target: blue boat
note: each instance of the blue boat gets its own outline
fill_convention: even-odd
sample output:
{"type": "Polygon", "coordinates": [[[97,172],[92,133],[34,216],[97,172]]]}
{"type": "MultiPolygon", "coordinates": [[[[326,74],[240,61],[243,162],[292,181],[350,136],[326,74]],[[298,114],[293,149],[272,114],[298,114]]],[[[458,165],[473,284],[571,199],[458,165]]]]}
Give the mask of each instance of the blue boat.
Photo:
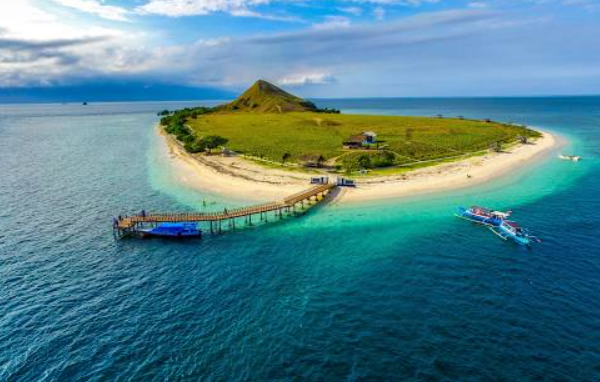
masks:
{"type": "Polygon", "coordinates": [[[139,231],[143,237],[161,237],[182,238],[201,237],[202,231],[198,228],[196,223],[161,223],[157,226],[153,228],[140,229],[139,231]]]}
{"type": "Polygon", "coordinates": [[[474,206],[467,209],[463,207],[459,207],[456,216],[465,219],[469,220],[476,223],[494,227],[500,226],[504,219],[510,215],[510,212],[503,212],[493,211],[489,209],[476,206],[474,206]]]}
{"type": "Polygon", "coordinates": [[[538,242],[542,241],[535,237],[528,234],[527,231],[520,227],[517,223],[512,221],[504,220],[499,226],[489,228],[498,236],[504,240],[511,240],[516,243],[520,245],[526,246],[530,246],[533,240],[538,242]]]}

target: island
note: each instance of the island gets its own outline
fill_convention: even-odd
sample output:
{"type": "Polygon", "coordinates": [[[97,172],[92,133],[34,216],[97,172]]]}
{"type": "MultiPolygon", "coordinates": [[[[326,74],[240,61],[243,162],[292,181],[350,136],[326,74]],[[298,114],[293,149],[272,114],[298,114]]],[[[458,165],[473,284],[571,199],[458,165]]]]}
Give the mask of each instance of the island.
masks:
{"type": "Polygon", "coordinates": [[[520,125],[439,115],[430,117],[361,115],[344,114],[334,109],[322,109],[313,103],[291,94],[264,80],[259,80],[232,102],[212,108],[202,107],[172,111],[162,110],[159,131],[166,139],[168,149],[175,163],[173,167],[182,181],[193,187],[250,200],[272,200],[282,194],[298,192],[317,179],[349,178],[356,188],[341,191],[340,200],[361,200],[421,193],[467,186],[496,177],[551,149],[556,143],[553,135],[520,125]]]}

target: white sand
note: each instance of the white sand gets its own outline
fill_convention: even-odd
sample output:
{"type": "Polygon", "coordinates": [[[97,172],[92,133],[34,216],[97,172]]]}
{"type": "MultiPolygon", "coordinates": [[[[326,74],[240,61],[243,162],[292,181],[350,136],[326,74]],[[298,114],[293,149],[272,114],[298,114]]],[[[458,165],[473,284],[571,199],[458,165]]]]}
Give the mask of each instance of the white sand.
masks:
{"type": "MultiPolygon", "coordinates": [[[[358,179],[356,188],[346,189],[338,195],[338,202],[355,202],[436,192],[466,187],[490,180],[545,157],[556,148],[564,144],[564,140],[558,138],[547,132],[542,132],[543,136],[530,144],[518,145],[503,153],[492,153],[459,161],[424,168],[399,175],[358,179]]],[[[276,169],[270,169],[238,157],[226,158],[217,155],[207,156],[189,155],[178,143],[159,128],[158,130],[168,148],[173,169],[178,180],[190,187],[239,199],[257,201],[274,201],[309,187],[310,174],[306,174],[276,169]]]]}

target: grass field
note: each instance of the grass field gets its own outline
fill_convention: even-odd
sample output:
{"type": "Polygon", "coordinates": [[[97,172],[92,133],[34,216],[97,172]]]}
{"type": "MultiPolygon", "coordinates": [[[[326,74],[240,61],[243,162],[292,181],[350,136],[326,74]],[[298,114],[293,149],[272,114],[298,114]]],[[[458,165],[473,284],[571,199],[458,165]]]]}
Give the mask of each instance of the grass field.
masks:
{"type": "Polygon", "coordinates": [[[342,149],[342,144],[349,136],[359,134],[364,131],[375,131],[378,135],[378,140],[385,150],[393,151],[397,156],[397,164],[402,164],[457,156],[487,149],[493,142],[509,143],[515,141],[519,135],[530,137],[539,136],[538,132],[522,127],[481,121],[419,117],[327,114],[309,112],[273,113],[261,114],[246,112],[206,114],[187,121],[196,136],[219,135],[229,139],[228,148],[239,153],[274,161],[281,161],[285,152],[290,154],[289,161],[294,162],[304,155],[321,155],[329,160],[335,157],[339,164],[344,155],[357,155],[342,149]]]}

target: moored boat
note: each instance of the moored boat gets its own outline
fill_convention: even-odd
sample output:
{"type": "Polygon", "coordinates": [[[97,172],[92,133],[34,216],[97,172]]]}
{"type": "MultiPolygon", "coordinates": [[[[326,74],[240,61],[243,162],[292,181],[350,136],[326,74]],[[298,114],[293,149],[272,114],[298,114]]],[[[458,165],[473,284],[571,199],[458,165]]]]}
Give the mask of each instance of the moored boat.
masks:
{"type": "Polygon", "coordinates": [[[508,212],[493,211],[489,209],[481,207],[473,206],[469,208],[459,207],[456,216],[469,220],[473,222],[490,226],[499,226],[505,218],[506,219],[510,215],[510,211],[508,212]]]}
{"type": "Polygon", "coordinates": [[[161,223],[156,226],[157,227],[141,229],[139,231],[143,237],[160,237],[183,238],[190,238],[194,237],[198,238],[202,236],[202,231],[198,228],[196,223],[161,223]]]}
{"type": "Polygon", "coordinates": [[[582,159],[580,156],[572,155],[564,155],[562,154],[558,156],[558,158],[564,160],[568,160],[576,162],[582,159]]]}

